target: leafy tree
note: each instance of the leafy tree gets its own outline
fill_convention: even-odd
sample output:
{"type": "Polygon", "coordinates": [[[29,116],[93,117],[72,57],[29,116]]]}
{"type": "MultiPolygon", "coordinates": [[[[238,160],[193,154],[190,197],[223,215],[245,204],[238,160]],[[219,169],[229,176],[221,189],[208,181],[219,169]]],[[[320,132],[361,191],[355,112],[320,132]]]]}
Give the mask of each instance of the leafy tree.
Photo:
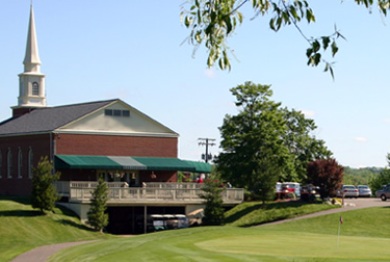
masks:
{"type": "Polygon", "coordinates": [[[295,110],[289,110],[285,108],[280,108],[280,104],[271,100],[272,93],[270,86],[256,85],[250,82],[244,84],[230,90],[236,98],[236,104],[240,109],[236,116],[227,115],[220,129],[222,138],[221,145],[223,151],[218,157],[216,164],[224,180],[231,182],[236,186],[243,187],[256,194],[264,201],[274,197],[275,183],[279,181],[301,181],[306,179],[306,169],[309,162],[319,158],[328,158],[332,154],[326,147],[324,142],[315,138],[311,133],[317,127],[312,119],[306,119],[302,113],[295,110]]]}
{"type": "Polygon", "coordinates": [[[306,177],[306,171],[308,163],[317,159],[322,159],[331,157],[332,153],[325,145],[325,141],[316,139],[311,133],[318,127],[315,124],[314,120],[305,118],[304,113],[294,110],[295,109],[289,110],[286,107],[281,110],[284,114],[285,122],[287,126],[286,132],[283,137],[285,145],[287,146],[292,158],[293,164],[292,170],[288,173],[286,177],[280,179],[283,181],[303,181],[306,177]]]}
{"type": "Polygon", "coordinates": [[[335,159],[320,159],[309,163],[307,170],[307,183],[309,183],[320,187],[321,198],[327,197],[335,193],[337,189],[341,186],[343,179],[343,167],[339,165],[335,159]]]}
{"type": "MultiPolygon", "coordinates": [[[[230,69],[229,47],[226,43],[227,38],[232,36],[238,25],[242,24],[244,20],[244,16],[241,11],[245,5],[251,4],[255,17],[272,15],[269,21],[269,26],[271,30],[278,31],[284,26],[293,25],[301,36],[307,41],[308,47],[306,50],[307,64],[311,66],[317,66],[322,62],[324,65],[324,70],[330,72],[333,78],[332,63],[323,58],[325,54],[328,50],[333,58],[338,51],[337,40],[343,37],[335,26],[333,34],[316,37],[308,37],[299,26],[300,22],[305,21],[310,24],[316,21],[314,12],[310,6],[309,0],[280,1],[268,0],[195,0],[193,1],[187,1],[187,5],[183,5],[181,15],[183,24],[192,31],[189,36],[189,41],[196,46],[204,45],[208,51],[208,56],[207,65],[211,67],[216,63],[222,69],[230,69]]],[[[356,4],[364,6],[370,10],[375,3],[380,11],[385,17],[390,7],[390,0],[355,0],[356,4]]]]}
{"type": "Polygon", "coordinates": [[[270,100],[272,93],[270,86],[264,85],[257,85],[247,81],[246,83],[231,89],[232,94],[236,97],[236,106],[240,108],[239,112],[236,116],[226,115],[220,128],[222,138],[221,145],[223,152],[220,154],[215,162],[224,179],[239,187],[243,187],[254,193],[259,194],[263,202],[272,196],[275,188],[275,184],[282,173],[285,172],[291,160],[288,150],[283,141],[283,136],[286,131],[286,127],[281,110],[279,110],[280,103],[276,103],[270,100]]]}
{"type": "Polygon", "coordinates": [[[32,185],[31,202],[33,208],[38,208],[43,214],[46,211],[54,212],[55,203],[58,199],[58,193],[53,183],[59,179],[60,175],[59,171],[53,174],[53,164],[49,161],[47,156],[41,158],[36,168],[33,169],[32,185]]]}
{"type": "Polygon", "coordinates": [[[202,219],[202,224],[207,225],[222,225],[224,222],[224,209],[222,205],[223,203],[221,192],[223,191],[223,187],[221,187],[221,183],[219,179],[206,179],[202,188],[203,193],[199,196],[205,200],[204,216],[202,219]]]}
{"type": "Polygon", "coordinates": [[[371,189],[373,193],[378,190],[382,188],[383,184],[384,185],[390,184],[390,169],[386,168],[387,169],[383,169],[378,176],[374,177],[369,183],[371,189]]]}
{"type": "Polygon", "coordinates": [[[370,181],[378,177],[381,172],[382,172],[383,168],[372,167],[358,168],[344,167],[344,171],[343,184],[362,185],[368,185],[370,181]]]}
{"type": "Polygon", "coordinates": [[[92,194],[91,203],[91,207],[87,214],[88,216],[88,223],[97,231],[103,232],[104,227],[108,225],[108,216],[105,212],[107,208],[106,204],[108,199],[108,187],[106,182],[100,177],[98,181],[97,187],[95,189],[92,194]]]}
{"type": "MultiPolygon", "coordinates": [[[[370,187],[372,190],[372,192],[374,192],[382,188],[383,184],[384,185],[390,184],[390,170],[389,168],[385,168],[380,172],[378,176],[374,177],[369,183],[370,187]]],[[[389,166],[390,168],[390,154],[387,154],[388,167],[389,166]]]]}

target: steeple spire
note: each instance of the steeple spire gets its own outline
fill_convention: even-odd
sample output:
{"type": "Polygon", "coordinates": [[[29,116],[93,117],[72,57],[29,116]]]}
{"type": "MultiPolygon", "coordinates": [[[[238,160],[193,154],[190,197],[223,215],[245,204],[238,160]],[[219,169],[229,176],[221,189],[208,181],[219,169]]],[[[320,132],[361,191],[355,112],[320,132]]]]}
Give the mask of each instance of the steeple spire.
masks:
{"type": "Polygon", "coordinates": [[[40,72],[40,61],[38,49],[38,45],[35,27],[35,22],[33,8],[32,4],[31,2],[30,11],[30,15],[28,33],[25,56],[23,64],[24,64],[24,71],[27,72],[40,72]]]}
{"type": "Polygon", "coordinates": [[[19,75],[19,89],[18,106],[13,107],[14,117],[30,111],[38,107],[46,107],[45,79],[45,75],[40,72],[40,68],[41,62],[39,57],[37,36],[35,27],[35,23],[33,7],[31,2],[30,10],[30,14],[26,50],[25,57],[23,62],[24,66],[24,72],[19,75]]]}

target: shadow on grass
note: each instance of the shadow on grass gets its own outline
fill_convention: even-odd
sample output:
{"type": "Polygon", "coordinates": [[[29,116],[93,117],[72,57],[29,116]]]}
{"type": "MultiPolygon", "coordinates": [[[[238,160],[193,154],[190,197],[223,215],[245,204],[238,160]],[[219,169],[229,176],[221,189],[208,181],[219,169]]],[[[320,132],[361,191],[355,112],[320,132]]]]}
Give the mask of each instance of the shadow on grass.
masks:
{"type": "Polygon", "coordinates": [[[73,211],[57,203],[56,206],[56,208],[55,213],[60,214],[61,214],[72,217],[78,218],[78,215],[73,211]]]}
{"type": "Polygon", "coordinates": [[[7,210],[5,211],[0,211],[0,218],[1,216],[8,217],[32,217],[43,216],[44,214],[38,210],[7,210]]]}
{"type": "MultiPolygon", "coordinates": [[[[287,202],[274,202],[266,203],[264,206],[261,202],[249,203],[248,203],[247,207],[246,207],[239,211],[235,212],[231,215],[226,217],[225,220],[226,223],[233,223],[241,218],[246,215],[254,211],[261,209],[265,211],[270,210],[275,210],[289,208],[298,208],[305,205],[309,204],[309,203],[301,201],[289,201],[287,202]]],[[[311,202],[310,204],[316,204],[312,202],[311,202]]]]}
{"type": "Polygon", "coordinates": [[[87,227],[87,226],[80,223],[75,222],[75,221],[65,219],[61,219],[57,222],[63,225],[70,226],[76,228],[80,230],[90,231],[91,232],[95,232],[89,227],[87,227]]]}
{"type": "Polygon", "coordinates": [[[12,201],[16,202],[20,204],[30,205],[31,201],[30,203],[30,199],[29,197],[25,197],[9,196],[5,196],[1,195],[0,198],[0,202],[1,200],[12,201]]]}

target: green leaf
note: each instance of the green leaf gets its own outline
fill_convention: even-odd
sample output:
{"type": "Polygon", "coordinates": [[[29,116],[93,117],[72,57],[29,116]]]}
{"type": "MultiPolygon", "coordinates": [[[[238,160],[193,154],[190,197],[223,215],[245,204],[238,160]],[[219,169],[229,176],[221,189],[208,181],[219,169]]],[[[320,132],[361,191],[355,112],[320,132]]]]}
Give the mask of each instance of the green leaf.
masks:
{"type": "Polygon", "coordinates": [[[313,53],[313,49],[312,48],[308,48],[306,51],[306,56],[309,58],[312,54],[313,53]]]}
{"type": "Polygon", "coordinates": [[[226,27],[226,33],[227,35],[231,32],[233,27],[230,19],[230,16],[224,16],[224,20],[226,27]]]}
{"type": "Polygon", "coordinates": [[[184,23],[187,28],[191,25],[190,19],[187,15],[184,20],[184,23]]]}
{"type": "Polygon", "coordinates": [[[325,51],[328,47],[330,42],[330,38],[328,37],[322,37],[323,47],[323,48],[325,51]]]}
{"type": "Polygon", "coordinates": [[[338,51],[338,48],[336,43],[334,40],[331,45],[332,54],[333,58],[338,51]]]}
{"type": "Polygon", "coordinates": [[[318,40],[316,40],[312,42],[312,46],[313,50],[314,53],[318,52],[321,46],[318,40]]]}

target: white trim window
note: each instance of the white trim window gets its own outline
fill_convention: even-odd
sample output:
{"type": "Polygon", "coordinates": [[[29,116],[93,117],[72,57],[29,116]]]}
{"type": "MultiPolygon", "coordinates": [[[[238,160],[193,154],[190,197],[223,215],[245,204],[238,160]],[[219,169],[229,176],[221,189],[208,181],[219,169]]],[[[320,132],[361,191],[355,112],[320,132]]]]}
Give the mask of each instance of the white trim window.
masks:
{"type": "Polygon", "coordinates": [[[2,178],[2,166],[3,168],[2,163],[2,153],[0,150],[0,178],[2,178]]]}
{"type": "Polygon", "coordinates": [[[7,178],[12,178],[12,153],[10,148],[8,148],[7,155],[7,178]]]}
{"type": "Polygon", "coordinates": [[[18,177],[20,180],[23,176],[22,175],[22,164],[23,160],[22,151],[20,147],[18,150],[18,168],[17,166],[18,170],[17,168],[18,172],[18,177]]]}
{"type": "Polygon", "coordinates": [[[30,178],[31,179],[33,175],[33,152],[31,146],[28,151],[28,178],[30,178]]]}

